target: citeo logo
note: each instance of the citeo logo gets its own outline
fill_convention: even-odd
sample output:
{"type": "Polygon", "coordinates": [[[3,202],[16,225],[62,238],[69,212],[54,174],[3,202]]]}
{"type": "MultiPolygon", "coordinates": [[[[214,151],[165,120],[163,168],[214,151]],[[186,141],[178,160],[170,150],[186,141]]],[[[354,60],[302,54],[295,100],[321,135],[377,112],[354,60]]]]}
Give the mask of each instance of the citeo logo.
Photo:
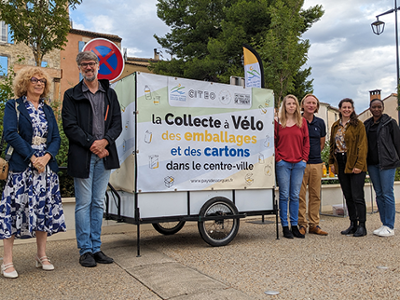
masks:
{"type": "Polygon", "coordinates": [[[188,93],[189,97],[193,99],[202,99],[209,100],[207,99],[215,100],[216,96],[216,95],[213,91],[201,90],[190,89],[188,93]]]}

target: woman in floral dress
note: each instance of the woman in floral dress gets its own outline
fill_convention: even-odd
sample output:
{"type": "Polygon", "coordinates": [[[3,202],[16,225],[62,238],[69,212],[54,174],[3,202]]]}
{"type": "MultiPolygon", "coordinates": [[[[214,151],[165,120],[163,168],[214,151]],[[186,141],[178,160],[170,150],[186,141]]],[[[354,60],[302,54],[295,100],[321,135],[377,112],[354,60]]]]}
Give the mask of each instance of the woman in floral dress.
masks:
{"type": "Polygon", "coordinates": [[[59,186],[59,179],[56,173],[58,169],[56,158],[61,141],[56,121],[51,107],[44,103],[44,99],[49,93],[49,79],[42,69],[37,67],[26,67],[19,72],[14,81],[14,94],[20,98],[9,100],[6,104],[3,123],[4,131],[4,137],[9,146],[14,148],[9,164],[9,173],[2,196],[0,204],[0,239],[3,239],[4,247],[3,263],[1,267],[1,274],[7,278],[17,278],[18,274],[13,265],[12,258],[12,250],[15,237],[36,237],[37,246],[36,265],[44,270],[53,270],[54,267],[46,255],[46,246],[47,236],[66,230],[59,186]]]}

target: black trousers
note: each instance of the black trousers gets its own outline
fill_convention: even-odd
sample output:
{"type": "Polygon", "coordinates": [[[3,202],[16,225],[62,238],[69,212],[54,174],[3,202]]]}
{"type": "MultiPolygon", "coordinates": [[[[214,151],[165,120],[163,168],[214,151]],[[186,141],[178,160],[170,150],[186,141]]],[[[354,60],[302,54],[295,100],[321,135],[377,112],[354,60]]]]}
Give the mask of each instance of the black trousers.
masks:
{"type": "Polygon", "coordinates": [[[366,222],[366,206],[364,194],[364,187],[366,172],[362,172],[358,174],[350,173],[348,174],[344,173],[347,157],[345,153],[337,153],[336,156],[338,164],[338,177],[341,187],[343,193],[345,198],[350,220],[353,221],[366,222]]]}

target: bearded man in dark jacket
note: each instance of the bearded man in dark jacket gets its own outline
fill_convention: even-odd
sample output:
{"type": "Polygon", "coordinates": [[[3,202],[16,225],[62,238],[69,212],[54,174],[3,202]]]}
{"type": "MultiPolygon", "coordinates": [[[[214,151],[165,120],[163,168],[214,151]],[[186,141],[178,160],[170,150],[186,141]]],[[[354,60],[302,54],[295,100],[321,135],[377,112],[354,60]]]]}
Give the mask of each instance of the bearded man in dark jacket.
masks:
{"type": "Polygon", "coordinates": [[[84,79],[74,87],[66,91],[64,95],[62,114],[64,132],[69,140],[68,165],[68,174],[74,178],[76,204],[75,211],[75,226],[77,242],[80,253],[80,264],[85,267],[93,267],[100,263],[107,264],[112,263],[113,259],[107,256],[100,250],[101,242],[100,238],[104,206],[105,193],[112,169],[119,168],[119,161],[115,141],[122,131],[120,106],[115,91],[109,87],[109,80],[98,80],[99,60],[93,52],[80,52],[75,60],[84,79]]]}

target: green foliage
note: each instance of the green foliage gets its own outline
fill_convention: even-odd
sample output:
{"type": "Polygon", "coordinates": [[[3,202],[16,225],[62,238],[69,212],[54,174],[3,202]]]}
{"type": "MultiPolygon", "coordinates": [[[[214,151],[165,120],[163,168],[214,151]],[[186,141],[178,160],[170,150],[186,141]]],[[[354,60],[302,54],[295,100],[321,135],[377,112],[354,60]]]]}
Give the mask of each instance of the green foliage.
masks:
{"type": "MultiPolygon", "coordinates": [[[[13,90],[13,85],[14,71],[12,66],[8,70],[7,75],[4,76],[0,78],[0,130],[2,133],[3,129],[3,121],[5,105],[8,100],[14,97],[13,90]]],[[[0,64],[0,69],[4,69],[0,64]]]]}
{"type": "Polygon", "coordinates": [[[311,67],[298,71],[294,76],[293,83],[293,88],[290,92],[291,94],[296,95],[299,101],[300,102],[306,94],[313,93],[313,79],[308,80],[309,76],[311,76],[311,67]]]}
{"type": "Polygon", "coordinates": [[[236,1],[224,0],[159,0],[157,6],[157,13],[159,18],[172,28],[171,32],[167,33],[165,37],[154,36],[158,42],[173,58],[169,61],[163,61],[150,66],[151,70],[158,74],[176,76],[196,79],[217,81],[216,75],[218,72],[218,63],[209,60],[209,48],[208,44],[209,40],[217,37],[221,31],[221,23],[225,15],[224,10],[236,1]]]}
{"type": "Polygon", "coordinates": [[[69,145],[68,139],[65,134],[63,128],[61,119],[59,106],[60,106],[58,101],[53,101],[51,104],[55,116],[58,121],[58,127],[61,140],[60,148],[56,157],[57,162],[60,169],[58,173],[59,178],[60,182],[60,190],[62,197],[74,197],[74,181],[72,177],[67,174],[68,153],[69,145]]]}
{"type": "Polygon", "coordinates": [[[240,0],[233,3],[230,7],[225,9],[225,17],[221,24],[221,32],[217,38],[212,38],[209,40],[209,58],[214,61],[219,63],[219,67],[216,71],[217,81],[228,83],[230,76],[244,76],[244,72],[242,59],[243,55],[243,43],[247,44],[258,45],[264,33],[268,30],[270,23],[270,15],[267,13],[271,0],[263,0],[259,1],[249,0],[240,0]]]}
{"type": "Polygon", "coordinates": [[[307,93],[312,92],[312,80],[306,80],[311,73],[311,68],[302,68],[307,59],[309,43],[300,39],[301,35],[309,29],[323,14],[322,7],[318,5],[305,10],[301,9],[304,0],[174,0],[158,0],[157,8],[159,17],[172,29],[165,37],[154,36],[160,44],[172,57],[170,61],[163,61],[151,64],[150,69],[157,74],[176,76],[209,81],[228,83],[230,76],[244,76],[242,57],[243,53],[242,44],[247,43],[263,54],[262,58],[267,77],[266,83],[268,88],[273,88],[276,94],[283,95],[283,93],[290,92],[301,98],[307,93]],[[272,35],[273,41],[268,40],[272,35]]]}
{"type": "Polygon", "coordinates": [[[207,48],[208,39],[215,37],[220,33],[220,23],[224,15],[223,10],[232,1],[226,0],[159,0],[157,6],[157,16],[161,19],[169,26],[173,28],[171,33],[167,33],[165,37],[161,37],[154,35],[158,42],[163,48],[168,49],[168,53],[185,60],[189,60],[198,57],[202,57],[208,53],[207,48]]]}
{"type": "Polygon", "coordinates": [[[67,173],[67,172],[66,168],[60,168],[59,172],[58,173],[60,185],[60,189],[61,197],[73,197],[75,196],[74,189],[74,179],[70,176],[67,173]]]}
{"type": "Polygon", "coordinates": [[[324,148],[321,152],[321,158],[322,160],[325,164],[327,168],[328,171],[329,169],[329,162],[330,148],[329,141],[326,141],[324,147],[324,148]]]}
{"type": "Polygon", "coordinates": [[[68,140],[65,134],[63,128],[61,120],[59,123],[58,121],[58,125],[61,141],[61,143],[59,151],[56,157],[58,165],[64,167],[66,167],[68,162],[68,153],[69,145],[68,140]]]}
{"type": "Polygon", "coordinates": [[[157,5],[159,17],[171,28],[171,32],[164,37],[155,36],[160,45],[173,57],[170,61],[165,61],[152,64],[150,68],[156,73],[166,75],[177,76],[195,79],[227,83],[231,75],[243,76],[242,55],[242,43],[248,43],[255,38],[269,25],[269,18],[266,13],[266,9],[270,0],[198,0],[194,1],[188,0],[159,0],[157,5]]]}
{"type": "MultiPolygon", "coordinates": [[[[329,163],[330,148],[329,141],[326,141],[324,147],[324,148],[321,152],[321,158],[327,169],[327,176],[329,176],[329,163]]],[[[332,180],[327,180],[322,182],[322,184],[339,184],[339,182],[337,179],[335,180],[330,179],[332,180]]]]}
{"type": "MultiPolygon", "coordinates": [[[[311,28],[313,24],[319,20],[323,15],[324,13],[322,5],[317,5],[304,10],[300,10],[300,15],[304,18],[303,27],[300,31],[301,34],[305,33],[307,30],[311,28]]],[[[304,1],[301,1],[303,6],[304,1]]]]}
{"type": "Polygon", "coordinates": [[[299,97],[304,96],[304,93],[310,90],[312,86],[312,82],[306,80],[307,76],[311,74],[311,68],[306,69],[301,71],[302,66],[307,62],[307,55],[310,45],[308,40],[301,39],[301,34],[312,25],[309,24],[319,19],[323,13],[322,9],[317,15],[315,9],[312,9],[313,13],[301,9],[304,1],[294,0],[277,0],[274,4],[269,7],[268,12],[271,17],[271,22],[270,27],[260,44],[259,51],[260,55],[264,62],[264,70],[266,86],[274,90],[276,107],[278,107],[284,96],[289,93],[301,93],[299,97]],[[312,16],[317,19],[311,19],[312,16]],[[303,15],[307,15],[306,19],[303,15]]]}
{"type": "Polygon", "coordinates": [[[74,190],[74,181],[72,177],[68,175],[67,171],[68,155],[68,148],[69,150],[68,140],[65,134],[63,129],[62,122],[58,121],[58,126],[61,139],[61,143],[59,151],[56,157],[59,168],[58,174],[60,183],[60,192],[62,197],[75,197],[74,190]]]}
{"type": "Polygon", "coordinates": [[[396,170],[395,177],[395,181],[400,181],[400,168],[397,168],[396,170]]]}
{"type": "Polygon", "coordinates": [[[9,25],[13,33],[13,37],[15,41],[24,43],[32,49],[37,66],[40,66],[44,55],[55,49],[63,49],[67,41],[66,37],[70,29],[69,16],[67,8],[74,8],[82,2],[81,0],[0,0],[0,19],[9,25]]]}
{"type": "MultiPolygon", "coordinates": [[[[3,131],[3,125],[4,111],[6,102],[14,96],[13,91],[13,76],[14,72],[12,67],[11,66],[8,70],[7,75],[0,77],[0,136],[2,135],[3,131]]],[[[0,190],[1,192],[4,187],[4,185],[5,181],[0,181],[0,190]]],[[[6,145],[4,145],[3,153],[1,153],[1,157],[5,158],[5,149],[6,145]]],[[[5,74],[3,66],[0,65],[0,70],[2,70],[5,74]]]]}

